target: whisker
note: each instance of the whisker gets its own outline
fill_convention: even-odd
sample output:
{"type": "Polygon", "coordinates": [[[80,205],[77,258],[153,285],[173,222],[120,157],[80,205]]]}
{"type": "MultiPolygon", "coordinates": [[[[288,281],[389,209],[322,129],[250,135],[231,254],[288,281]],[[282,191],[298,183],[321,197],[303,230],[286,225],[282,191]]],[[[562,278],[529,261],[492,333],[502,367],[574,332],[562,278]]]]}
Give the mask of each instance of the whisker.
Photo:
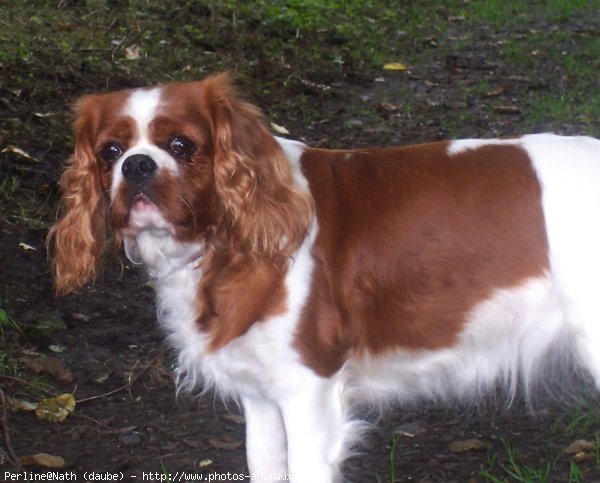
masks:
{"type": "Polygon", "coordinates": [[[192,217],[194,225],[193,224],[194,229],[194,233],[196,233],[197,227],[197,223],[194,209],[188,201],[180,195],[178,195],[178,197],[181,201],[188,209],[192,217]]]}

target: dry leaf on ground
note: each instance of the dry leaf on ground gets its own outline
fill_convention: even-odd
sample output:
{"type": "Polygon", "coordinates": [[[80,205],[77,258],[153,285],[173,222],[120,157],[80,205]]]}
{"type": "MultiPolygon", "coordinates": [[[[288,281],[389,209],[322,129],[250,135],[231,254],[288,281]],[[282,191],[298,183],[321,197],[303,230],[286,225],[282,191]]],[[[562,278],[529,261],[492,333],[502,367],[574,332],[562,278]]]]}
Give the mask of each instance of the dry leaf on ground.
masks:
{"type": "Polygon", "coordinates": [[[213,448],[218,449],[230,451],[238,449],[242,446],[242,442],[234,440],[226,437],[216,439],[218,438],[210,438],[208,441],[213,448]]]}
{"type": "Polygon", "coordinates": [[[593,441],[581,440],[577,440],[572,442],[568,447],[564,449],[564,453],[572,455],[579,453],[583,451],[588,451],[596,449],[596,445],[593,441]]]}
{"type": "Polygon", "coordinates": [[[36,415],[41,419],[45,421],[56,422],[60,422],[66,419],[75,409],[75,400],[73,394],[69,393],[66,393],[56,397],[44,399],[38,403],[36,410],[36,415]]]}
{"type": "Polygon", "coordinates": [[[28,411],[35,411],[37,407],[37,404],[25,400],[19,399],[10,399],[10,405],[11,409],[17,410],[28,411]]]}
{"type": "Polygon", "coordinates": [[[271,122],[270,125],[271,128],[275,133],[283,135],[288,135],[290,134],[287,128],[278,124],[271,122]]]}
{"type": "Polygon", "coordinates": [[[480,440],[475,438],[473,439],[469,439],[451,442],[448,446],[451,451],[457,453],[477,450],[486,448],[490,445],[480,440]]]}
{"type": "Polygon", "coordinates": [[[40,466],[48,468],[62,468],[66,465],[65,461],[62,457],[58,456],[51,455],[46,453],[39,453],[32,455],[25,455],[20,458],[21,463],[25,466],[40,466]]]}
{"type": "Polygon", "coordinates": [[[21,359],[22,365],[36,373],[42,373],[50,375],[59,380],[65,382],[72,382],[74,378],[72,373],[60,360],[55,357],[49,356],[43,356],[35,358],[25,358],[21,359]]]}
{"type": "Polygon", "coordinates": [[[383,68],[384,70],[393,71],[405,71],[409,68],[406,65],[400,62],[392,62],[384,65],[383,68]]]}

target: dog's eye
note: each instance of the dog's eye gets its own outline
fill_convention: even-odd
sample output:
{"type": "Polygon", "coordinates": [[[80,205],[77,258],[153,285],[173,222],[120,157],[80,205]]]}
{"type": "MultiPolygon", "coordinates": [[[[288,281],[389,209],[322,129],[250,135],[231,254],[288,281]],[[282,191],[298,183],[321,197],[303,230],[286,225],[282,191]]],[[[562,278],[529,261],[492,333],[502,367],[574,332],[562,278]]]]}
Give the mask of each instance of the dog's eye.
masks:
{"type": "Polygon", "coordinates": [[[172,138],[169,144],[169,152],[178,158],[186,159],[191,157],[195,149],[194,143],[187,138],[183,136],[177,136],[172,138]]]}
{"type": "Polygon", "coordinates": [[[106,144],[101,150],[100,155],[109,165],[113,164],[123,153],[124,151],[122,147],[119,143],[113,141],[106,144]]]}

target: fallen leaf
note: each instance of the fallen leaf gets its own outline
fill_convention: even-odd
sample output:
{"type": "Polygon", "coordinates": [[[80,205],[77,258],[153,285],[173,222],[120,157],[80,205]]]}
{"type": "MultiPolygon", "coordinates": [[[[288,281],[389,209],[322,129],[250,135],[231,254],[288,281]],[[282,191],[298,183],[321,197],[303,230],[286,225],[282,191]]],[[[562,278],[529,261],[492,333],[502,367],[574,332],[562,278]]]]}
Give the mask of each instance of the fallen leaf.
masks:
{"type": "Polygon", "coordinates": [[[432,47],[437,47],[438,44],[436,39],[433,37],[429,37],[422,39],[421,43],[432,47]]]}
{"type": "Polygon", "coordinates": [[[20,242],[19,245],[20,248],[26,251],[37,251],[35,250],[37,249],[32,246],[23,242],[20,242]]]}
{"type": "Polygon", "coordinates": [[[142,442],[142,438],[140,433],[136,431],[128,431],[130,432],[121,433],[117,439],[125,446],[137,446],[142,442]]]}
{"type": "Polygon", "coordinates": [[[240,415],[230,414],[227,414],[223,415],[222,419],[233,422],[236,424],[243,425],[245,422],[244,417],[240,415]]]}
{"type": "Polygon", "coordinates": [[[567,447],[563,450],[565,454],[571,455],[575,455],[582,452],[594,450],[596,449],[596,445],[594,442],[585,440],[577,440],[573,442],[567,447]]]}
{"type": "Polygon", "coordinates": [[[515,115],[520,114],[522,113],[522,109],[516,106],[497,106],[492,110],[497,114],[502,114],[515,115]]]}
{"type": "Polygon", "coordinates": [[[37,407],[37,404],[25,400],[17,399],[11,399],[10,401],[10,405],[12,409],[26,411],[35,411],[37,407]]]}
{"type": "Polygon", "coordinates": [[[66,419],[75,409],[75,400],[73,394],[69,393],[66,393],[56,397],[44,399],[38,403],[35,413],[41,420],[52,422],[60,422],[66,419]]]}
{"type": "Polygon", "coordinates": [[[310,88],[318,90],[325,92],[330,90],[332,86],[311,81],[311,80],[300,78],[297,79],[304,85],[310,88]]]}
{"type": "Polygon", "coordinates": [[[468,439],[467,440],[455,441],[451,442],[448,446],[451,451],[457,453],[482,449],[486,448],[490,445],[478,439],[468,439]]]}
{"type": "Polygon", "coordinates": [[[400,426],[395,430],[395,434],[400,435],[406,437],[413,438],[426,432],[427,428],[425,424],[421,421],[413,421],[405,423],[400,426]]]}
{"type": "Polygon", "coordinates": [[[125,51],[125,58],[128,60],[136,60],[140,58],[140,50],[139,46],[135,45],[126,48],[125,51]]]}
{"type": "Polygon", "coordinates": [[[573,460],[577,463],[579,463],[590,460],[593,460],[597,457],[591,452],[587,452],[583,451],[581,452],[576,454],[572,456],[573,460]]]}
{"type": "Polygon", "coordinates": [[[383,67],[384,70],[391,71],[405,71],[409,68],[406,65],[400,62],[393,62],[391,63],[386,63],[383,67]]]}
{"type": "Polygon", "coordinates": [[[40,466],[48,468],[62,468],[66,465],[65,461],[62,457],[58,456],[51,455],[46,453],[39,453],[32,455],[25,455],[20,458],[21,463],[26,466],[40,466]]]}
{"type": "Polygon", "coordinates": [[[382,112],[393,112],[398,111],[399,107],[395,105],[390,103],[385,102],[381,102],[376,105],[376,110],[382,112]]]}
{"type": "Polygon", "coordinates": [[[199,462],[198,465],[199,468],[205,468],[212,465],[213,463],[213,461],[209,459],[204,459],[199,462]]]}
{"type": "Polygon", "coordinates": [[[74,377],[71,371],[57,358],[50,356],[44,356],[32,359],[26,358],[21,359],[22,365],[36,373],[42,373],[50,375],[59,380],[65,382],[72,382],[74,377]]]}
{"type": "Polygon", "coordinates": [[[277,133],[280,134],[284,135],[288,135],[290,134],[288,130],[283,126],[277,124],[273,122],[271,122],[270,125],[272,130],[277,133]]]}
{"type": "Polygon", "coordinates": [[[505,88],[503,87],[498,88],[493,90],[491,90],[483,94],[483,97],[488,98],[492,97],[496,97],[500,95],[504,92],[505,88]]]}
{"type": "Polygon", "coordinates": [[[22,351],[24,355],[32,356],[36,356],[36,357],[40,355],[35,349],[25,348],[22,351]]]}
{"type": "Polygon", "coordinates": [[[35,158],[22,149],[16,146],[12,145],[8,145],[8,146],[4,148],[1,152],[4,153],[12,153],[33,161],[38,161],[35,158]]]}
{"type": "Polygon", "coordinates": [[[242,442],[233,440],[225,436],[220,439],[214,438],[210,438],[208,441],[213,448],[218,449],[230,451],[238,449],[242,446],[242,442]]]}
{"type": "Polygon", "coordinates": [[[104,384],[110,377],[114,375],[115,371],[114,369],[113,369],[108,372],[105,373],[94,379],[94,382],[98,384],[104,384]]]}
{"type": "Polygon", "coordinates": [[[64,345],[58,344],[53,344],[48,347],[52,352],[58,353],[62,353],[66,351],[66,347],[64,345]]]}

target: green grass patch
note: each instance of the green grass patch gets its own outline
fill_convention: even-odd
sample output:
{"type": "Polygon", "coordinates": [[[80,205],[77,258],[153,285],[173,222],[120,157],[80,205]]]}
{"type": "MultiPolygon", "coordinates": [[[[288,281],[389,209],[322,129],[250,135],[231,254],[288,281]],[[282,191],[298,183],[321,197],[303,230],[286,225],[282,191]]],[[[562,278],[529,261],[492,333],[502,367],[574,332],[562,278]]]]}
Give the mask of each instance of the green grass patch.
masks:
{"type": "MultiPolygon", "coordinates": [[[[294,109],[302,108],[302,85],[289,80],[302,76],[315,82],[336,83],[347,74],[376,76],[385,62],[400,61],[412,67],[443,63],[446,56],[486,56],[490,61],[506,65],[517,76],[530,75],[541,79],[564,79],[564,96],[556,100],[556,92],[533,94],[524,109],[524,124],[532,126],[578,120],[593,134],[597,132],[600,107],[596,92],[600,58],[600,39],[594,31],[576,28],[578,20],[599,14],[600,0],[540,0],[529,2],[490,0],[467,2],[460,0],[401,2],[392,3],[382,0],[290,0],[283,2],[272,0],[238,1],[125,2],[117,10],[104,0],[88,0],[84,6],[68,6],[68,2],[9,2],[0,12],[1,63],[7,75],[0,85],[9,116],[3,121],[6,139],[28,138],[36,153],[67,152],[69,116],[64,104],[85,92],[201,78],[212,72],[231,69],[252,86],[252,95],[267,100],[275,93],[286,99],[285,93],[294,94],[294,109]],[[563,49],[572,53],[562,56],[563,49]]],[[[407,95],[403,108],[414,112],[413,95],[407,95]]],[[[318,104],[311,106],[306,117],[314,120],[318,104]]]]}
{"type": "Polygon", "coordinates": [[[488,481],[494,483],[500,483],[506,481],[507,477],[511,481],[522,483],[544,483],[548,481],[553,468],[553,463],[546,461],[541,461],[535,466],[521,462],[513,447],[506,440],[502,439],[502,443],[504,449],[502,453],[496,453],[487,456],[486,467],[478,473],[488,481]]]}
{"type": "Polygon", "coordinates": [[[502,449],[488,452],[485,462],[478,473],[486,481],[493,483],[503,483],[507,481],[511,481],[526,483],[543,483],[553,481],[567,481],[571,483],[576,483],[587,481],[590,476],[600,471],[600,435],[598,431],[600,427],[599,410],[595,408],[574,408],[565,415],[554,422],[547,433],[548,450],[539,445],[534,449],[540,454],[519,454],[517,449],[506,439],[502,439],[502,449]],[[560,438],[563,443],[558,446],[551,441],[562,435],[569,435],[573,442],[581,438],[590,441],[590,434],[595,445],[584,461],[578,462],[572,459],[573,455],[564,453],[564,437],[560,438]]]}
{"type": "Polygon", "coordinates": [[[518,0],[486,0],[474,2],[439,2],[445,4],[449,4],[474,23],[479,22],[485,22],[497,27],[522,24],[528,22],[542,15],[547,22],[552,23],[568,21],[573,16],[587,11],[597,5],[595,1],[583,0],[551,0],[528,2],[528,4],[518,0]]]}
{"type": "Polygon", "coordinates": [[[570,409],[562,416],[552,423],[550,430],[550,434],[562,433],[576,437],[588,434],[596,430],[597,437],[600,437],[600,408],[594,406],[593,401],[588,405],[579,405],[570,409]]]}
{"type": "Polygon", "coordinates": [[[9,315],[7,311],[0,306],[0,334],[4,335],[4,330],[14,330],[20,332],[21,328],[19,324],[9,315]]]}

